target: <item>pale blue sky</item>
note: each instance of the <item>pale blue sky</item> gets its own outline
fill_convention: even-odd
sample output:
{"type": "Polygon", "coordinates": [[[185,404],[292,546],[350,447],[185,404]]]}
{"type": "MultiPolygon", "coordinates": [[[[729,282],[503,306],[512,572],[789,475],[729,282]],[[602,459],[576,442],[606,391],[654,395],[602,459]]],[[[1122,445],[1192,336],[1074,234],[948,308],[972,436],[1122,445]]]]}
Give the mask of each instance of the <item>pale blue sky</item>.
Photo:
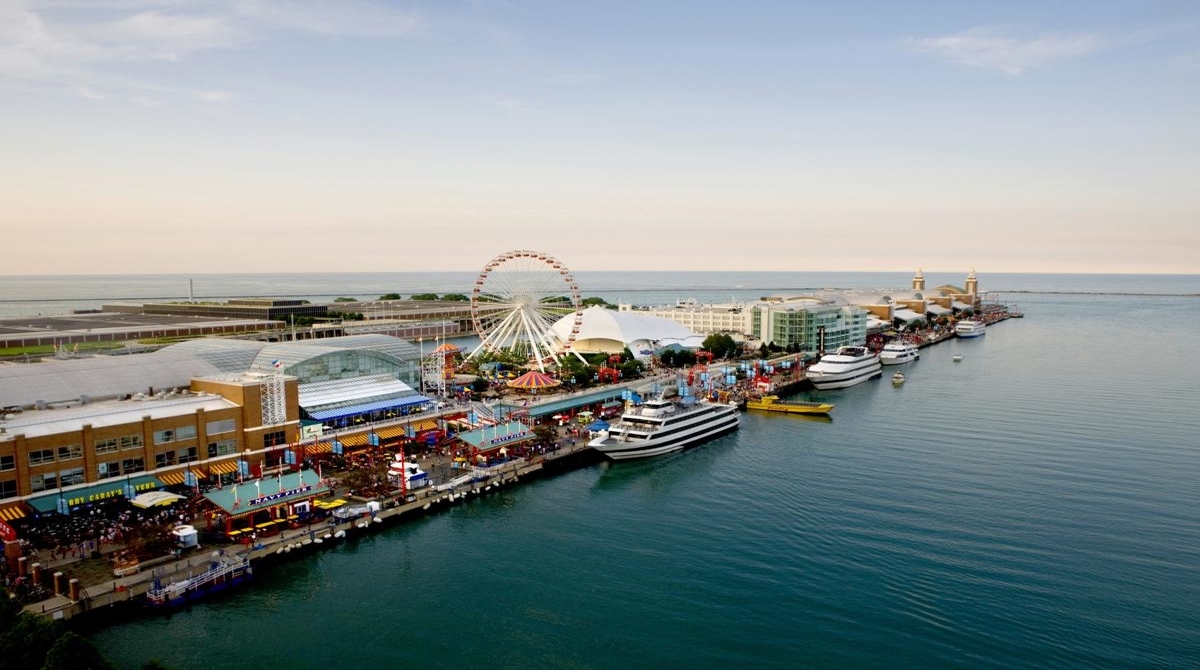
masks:
{"type": "Polygon", "coordinates": [[[647,269],[1024,271],[1200,273],[1200,4],[1189,2],[625,2],[238,0],[0,0],[0,273],[285,271],[308,265],[324,271],[472,270],[509,248],[542,249],[578,270],[647,269]]]}

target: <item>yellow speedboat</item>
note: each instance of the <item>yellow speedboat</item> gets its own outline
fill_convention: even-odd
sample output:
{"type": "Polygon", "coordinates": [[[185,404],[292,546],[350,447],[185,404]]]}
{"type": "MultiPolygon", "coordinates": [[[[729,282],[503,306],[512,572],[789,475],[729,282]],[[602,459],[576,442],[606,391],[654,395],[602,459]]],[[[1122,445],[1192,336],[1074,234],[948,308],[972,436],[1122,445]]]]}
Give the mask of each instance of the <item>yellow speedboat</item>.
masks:
{"type": "Polygon", "coordinates": [[[769,395],[759,398],[747,398],[746,403],[746,409],[753,409],[786,413],[803,414],[827,414],[833,409],[834,405],[826,403],[799,401],[781,401],[777,395],[769,395]]]}

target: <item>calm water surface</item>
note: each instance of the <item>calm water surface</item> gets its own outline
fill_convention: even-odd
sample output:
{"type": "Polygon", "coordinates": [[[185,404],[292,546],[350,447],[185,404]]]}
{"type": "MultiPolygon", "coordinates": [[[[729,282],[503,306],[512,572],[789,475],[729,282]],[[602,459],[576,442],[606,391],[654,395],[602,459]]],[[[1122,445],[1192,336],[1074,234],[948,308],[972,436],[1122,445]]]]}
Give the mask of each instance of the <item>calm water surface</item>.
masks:
{"type": "Polygon", "coordinates": [[[306,559],[261,571],[249,589],[171,617],[145,617],[93,633],[104,653],[129,668],[154,655],[177,668],[348,667],[681,667],[740,665],[749,667],[944,668],[1195,668],[1200,660],[1200,371],[1198,299],[1184,296],[1032,295],[1019,300],[1028,318],[996,324],[983,339],[953,341],[925,350],[899,389],[884,380],[819,395],[837,404],[831,423],[750,413],[738,433],[684,453],[643,462],[591,466],[500,493],[306,559]]]}

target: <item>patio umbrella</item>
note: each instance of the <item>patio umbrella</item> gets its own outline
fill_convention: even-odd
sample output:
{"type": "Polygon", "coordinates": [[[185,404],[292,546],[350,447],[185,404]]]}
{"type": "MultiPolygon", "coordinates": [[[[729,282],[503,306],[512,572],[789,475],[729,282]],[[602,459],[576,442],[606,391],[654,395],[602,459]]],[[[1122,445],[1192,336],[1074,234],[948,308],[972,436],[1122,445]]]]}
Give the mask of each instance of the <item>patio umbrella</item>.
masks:
{"type": "Polygon", "coordinates": [[[532,370],[508,382],[507,386],[514,389],[531,390],[535,390],[559,386],[561,382],[543,373],[532,370]]]}
{"type": "Polygon", "coordinates": [[[184,499],[184,496],[164,491],[152,491],[139,494],[130,501],[134,506],[142,508],[149,508],[155,506],[164,506],[169,505],[184,499]]]}

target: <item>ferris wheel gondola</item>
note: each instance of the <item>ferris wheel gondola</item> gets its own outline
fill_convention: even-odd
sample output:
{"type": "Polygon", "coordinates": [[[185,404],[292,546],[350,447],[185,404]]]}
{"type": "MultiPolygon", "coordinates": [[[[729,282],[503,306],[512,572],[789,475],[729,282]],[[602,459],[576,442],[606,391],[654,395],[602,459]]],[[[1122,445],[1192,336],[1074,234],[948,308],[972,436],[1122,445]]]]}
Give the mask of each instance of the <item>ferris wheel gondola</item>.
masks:
{"type": "Polygon", "coordinates": [[[566,266],[549,254],[519,249],[502,254],[487,263],[476,280],[471,296],[471,315],[480,343],[468,357],[472,357],[483,351],[494,353],[508,352],[526,356],[531,363],[543,371],[567,353],[580,331],[582,320],[582,304],[578,286],[566,266]],[[570,319],[570,326],[565,337],[552,327],[563,318],[570,319]]]}

